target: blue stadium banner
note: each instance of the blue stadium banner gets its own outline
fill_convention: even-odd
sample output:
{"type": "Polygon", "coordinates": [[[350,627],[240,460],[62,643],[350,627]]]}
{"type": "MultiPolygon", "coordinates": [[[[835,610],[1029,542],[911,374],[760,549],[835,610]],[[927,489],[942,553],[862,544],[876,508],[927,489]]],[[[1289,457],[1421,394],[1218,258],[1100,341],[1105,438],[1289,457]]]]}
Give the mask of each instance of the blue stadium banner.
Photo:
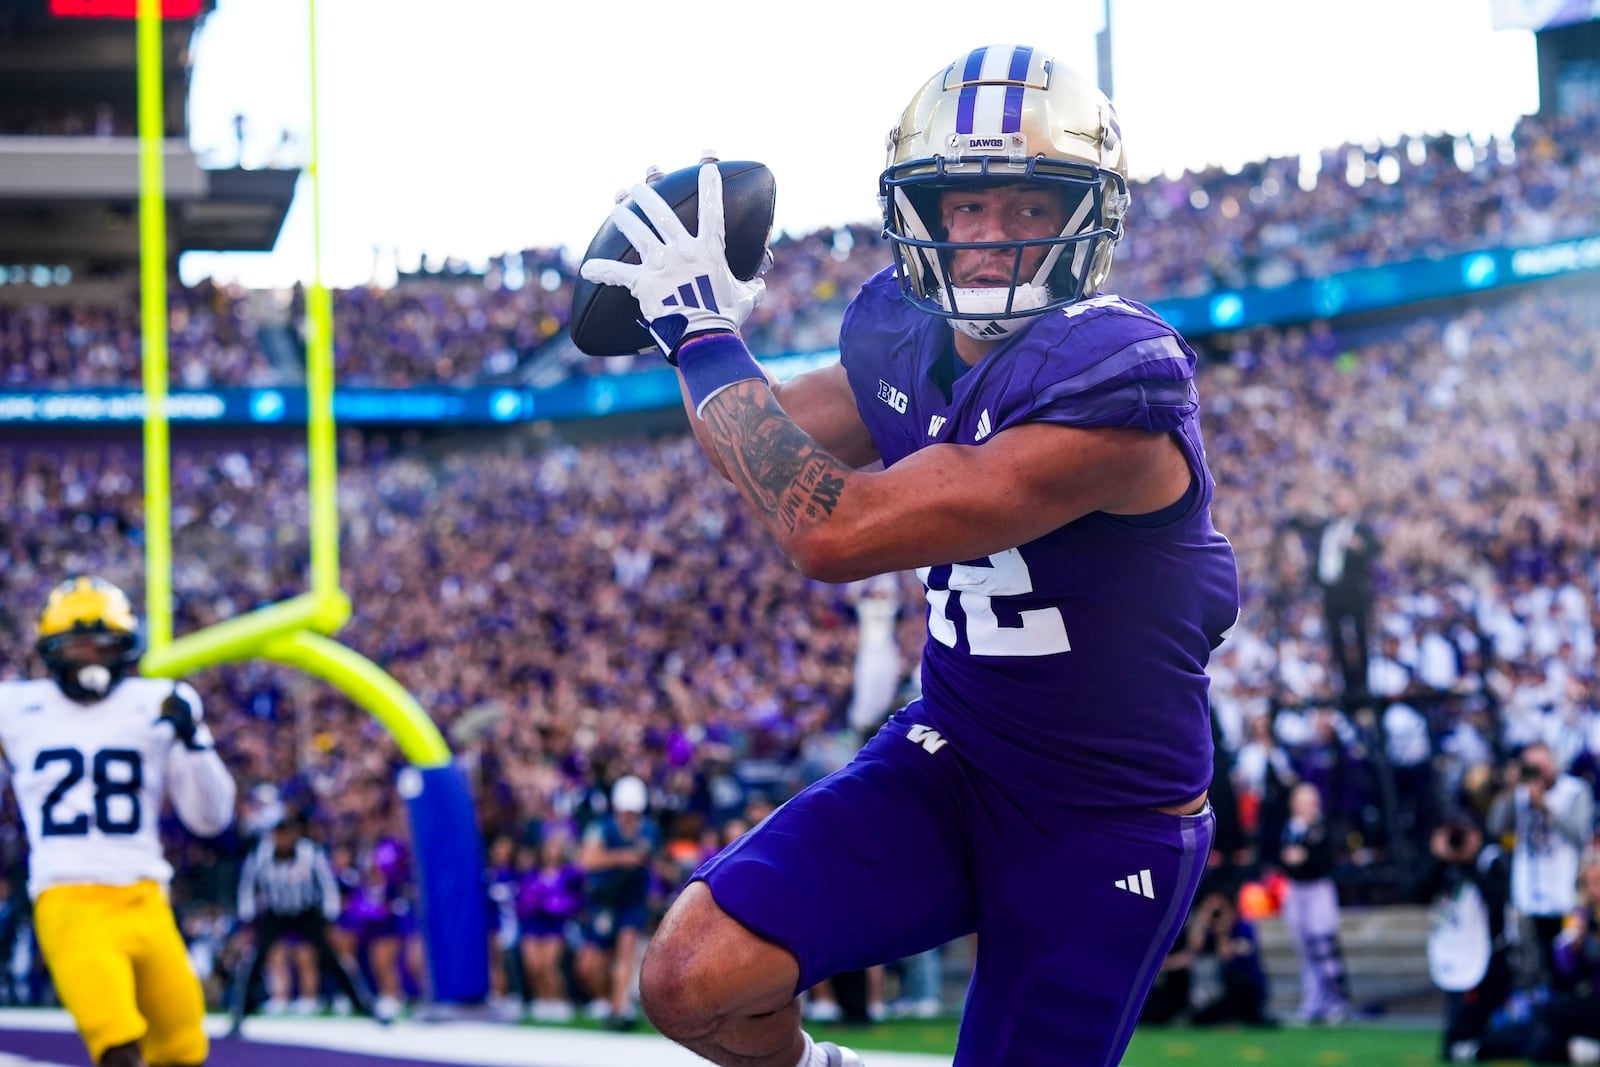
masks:
{"type": "Polygon", "coordinates": [[[1600,268],[1600,236],[1585,236],[1530,247],[1490,249],[1348,271],[1317,278],[1299,279],[1279,287],[1212,291],[1201,296],[1155,301],[1150,306],[1186,335],[1197,336],[1258,326],[1301,322],[1380,310],[1428,300],[1461,296],[1600,268]]]}
{"type": "MultiPolygon", "coordinates": [[[[488,425],[585,418],[675,406],[680,403],[676,375],[663,365],[660,369],[587,378],[540,389],[517,387],[378,389],[339,389],[334,392],[334,415],[340,424],[369,426],[488,425]]],[[[283,387],[172,391],[167,400],[168,421],[175,424],[229,426],[303,426],[307,420],[307,399],[304,389],[283,387]]],[[[9,424],[136,425],[144,418],[145,402],[140,390],[0,391],[0,429],[9,424]]],[[[837,350],[785,357],[764,361],[780,379],[807,368],[838,360],[837,350]]]]}
{"type": "MultiPolygon", "coordinates": [[[[1460,296],[1600,269],[1600,234],[1520,248],[1496,248],[1347,271],[1318,278],[1299,279],[1278,287],[1212,291],[1199,296],[1146,301],[1184,335],[1194,337],[1260,326],[1298,323],[1399,307],[1421,301],[1460,296]]],[[[680,403],[676,374],[663,365],[655,369],[589,376],[538,389],[522,386],[390,389],[338,388],[334,394],[335,418],[342,424],[370,426],[489,425],[577,419],[672,407],[680,403]]],[[[308,403],[303,387],[174,390],[168,397],[168,417],[172,423],[228,426],[305,425],[308,403]]],[[[0,430],[9,424],[138,424],[145,413],[142,392],[129,390],[0,391],[0,430]]],[[[762,362],[779,380],[838,360],[837,349],[764,358],[762,362]]]]}
{"type": "MultiPolygon", "coordinates": [[[[407,389],[339,389],[334,394],[335,417],[342,423],[365,425],[400,424],[485,425],[528,421],[536,417],[551,417],[543,409],[576,411],[580,403],[562,403],[561,388],[537,391],[525,388],[407,389]]],[[[167,414],[171,423],[225,425],[304,425],[307,419],[307,398],[303,387],[225,388],[206,390],[175,390],[168,395],[167,414]]],[[[135,424],[143,420],[146,403],[140,390],[0,391],[0,423],[135,424]]]]}

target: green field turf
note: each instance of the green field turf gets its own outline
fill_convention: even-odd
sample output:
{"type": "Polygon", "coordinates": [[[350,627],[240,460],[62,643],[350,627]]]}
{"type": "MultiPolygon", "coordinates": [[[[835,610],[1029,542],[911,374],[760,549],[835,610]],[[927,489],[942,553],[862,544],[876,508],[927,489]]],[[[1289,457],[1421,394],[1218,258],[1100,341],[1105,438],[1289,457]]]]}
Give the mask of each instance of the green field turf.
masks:
{"type": "MultiPolygon", "coordinates": [[[[1333,1028],[1223,1029],[1145,1028],[1138,1030],[1122,1062],[1125,1067],[1249,1067],[1260,1064],[1287,1067],[1427,1067],[1438,1062],[1438,1033],[1432,1029],[1365,1026],[1348,1026],[1333,1028]]],[[[929,1021],[898,1021],[870,1027],[833,1027],[808,1023],[808,1029],[819,1038],[834,1040],[861,1050],[878,1049],[951,1055],[955,1047],[957,1022],[954,1018],[929,1021]]]]}
{"type": "MultiPolygon", "coordinates": [[[[1426,1021],[1406,1019],[1382,1024],[1365,1023],[1332,1027],[1288,1025],[1274,1028],[1233,1028],[1145,1027],[1137,1030],[1121,1067],[1417,1067],[1439,1064],[1439,1029],[1426,1021]]],[[[953,1015],[931,1020],[897,1020],[864,1027],[807,1022],[806,1028],[817,1040],[831,1040],[866,1053],[875,1050],[953,1057],[960,1019],[953,1015]]],[[[563,1026],[586,1030],[603,1029],[597,1022],[578,1020],[563,1026]]],[[[1526,1060],[1493,1061],[1496,1067],[1525,1067],[1526,1060]]],[[[641,1019],[636,1033],[655,1033],[652,1027],[641,1019]]]]}

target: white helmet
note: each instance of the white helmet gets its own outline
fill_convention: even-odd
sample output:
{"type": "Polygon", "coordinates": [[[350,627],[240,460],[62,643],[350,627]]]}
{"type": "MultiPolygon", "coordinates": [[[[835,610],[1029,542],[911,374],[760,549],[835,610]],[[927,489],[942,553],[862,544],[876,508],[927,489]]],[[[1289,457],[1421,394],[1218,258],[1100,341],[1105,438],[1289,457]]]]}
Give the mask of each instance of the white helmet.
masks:
{"type": "Polygon", "coordinates": [[[994,341],[1012,332],[1022,319],[1063,307],[1094,294],[1106,280],[1129,201],[1121,132],[1111,103],[1097,88],[1035,48],[1005,45],[976,48],[937,73],[919,90],[888,137],[888,163],[880,178],[880,199],[904,297],[918,308],[951,320],[954,327],[977,338],[994,341]],[[1006,184],[1020,182],[1049,183],[1061,189],[1069,219],[1059,236],[1042,240],[968,244],[949,242],[939,225],[938,193],[963,183],[1006,184]],[[1007,247],[1015,253],[1012,284],[1001,289],[957,289],[949,283],[949,255],[957,249],[1007,247]],[[1050,249],[1031,279],[1020,276],[1026,250],[1043,247],[1050,249]]]}

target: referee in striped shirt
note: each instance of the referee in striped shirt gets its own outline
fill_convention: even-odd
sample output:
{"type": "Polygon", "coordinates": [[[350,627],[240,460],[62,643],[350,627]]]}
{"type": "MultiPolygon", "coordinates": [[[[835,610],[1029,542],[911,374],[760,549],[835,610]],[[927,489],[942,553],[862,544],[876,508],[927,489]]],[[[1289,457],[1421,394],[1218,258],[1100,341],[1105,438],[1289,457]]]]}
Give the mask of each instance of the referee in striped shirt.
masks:
{"type": "MultiPolygon", "coordinates": [[[[230,1036],[236,1036],[249,1009],[251,992],[262,974],[270,948],[285,935],[295,935],[316,951],[319,967],[333,975],[341,991],[362,1014],[374,1015],[371,1002],[339,959],[327,938],[327,926],[340,915],[340,887],[325,850],[307,835],[304,819],[296,817],[282,820],[245,859],[239,883],[238,918],[253,927],[255,944],[246,968],[241,960],[241,979],[235,983],[230,1036]]],[[[300,997],[317,997],[318,989],[300,989],[300,997]]]]}

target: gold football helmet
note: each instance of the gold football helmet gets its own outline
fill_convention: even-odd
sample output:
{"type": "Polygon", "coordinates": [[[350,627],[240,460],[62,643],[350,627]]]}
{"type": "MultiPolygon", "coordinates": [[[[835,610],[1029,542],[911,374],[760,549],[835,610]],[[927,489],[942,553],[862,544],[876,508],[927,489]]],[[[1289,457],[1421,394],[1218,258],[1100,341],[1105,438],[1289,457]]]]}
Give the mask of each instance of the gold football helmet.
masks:
{"type": "Polygon", "coordinates": [[[955,328],[983,340],[998,340],[1016,329],[1021,320],[1069,305],[1096,293],[1106,280],[1129,203],[1126,162],[1118,120],[1108,99],[1094,86],[1034,47],[1005,45],[976,48],[935,74],[917,93],[888,137],[888,161],[880,179],[880,199],[904,297],[917,307],[950,320],[955,328]],[[1060,187],[1069,218],[1060,235],[1048,240],[956,244],[947,240],[939,223],[938,194],[961,183],[1045,182],[1060,187]],[[961,248],[1007,248],[1015,254],[1012,284],[1006,288],[960,289],[949,284],[949,254],[961,248]],[[1024,252],[1044,245],[1050,249],[1031,278],[1021,277],[1024,252]]]}
{"type": "Polygon", "coordinates": [[[96,576],[74,576],[52,589],[39,619],[37,649],[46,666],[65,694],[73,700],[89,703],[101,700],[112,691],[143,651],[143,640],[129,597],[116,585],[96,576]]]}

